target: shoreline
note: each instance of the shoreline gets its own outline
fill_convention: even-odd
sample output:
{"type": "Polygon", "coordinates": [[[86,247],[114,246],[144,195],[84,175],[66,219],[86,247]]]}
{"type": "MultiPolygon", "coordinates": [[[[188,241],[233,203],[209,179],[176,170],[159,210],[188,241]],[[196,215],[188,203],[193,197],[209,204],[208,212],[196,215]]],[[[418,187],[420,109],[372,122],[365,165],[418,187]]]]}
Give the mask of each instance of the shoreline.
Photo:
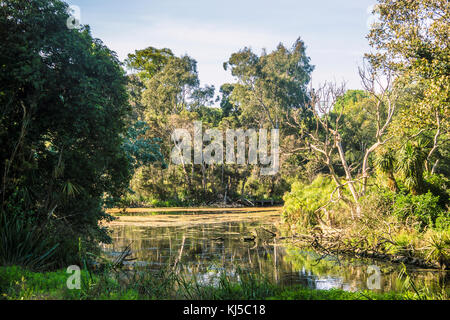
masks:
{"type": "Polygon", "coordinates": [[[135,226],[160,227],[164,227],[192,225],[211,224],[223,223],[240,221],[247,222],[263,218],[270,219],[275,224],[279,224],[281,219],[281,207],[275,207],[267,208],[229,208],[232,210],[225,210],[222,208],[201,208],[197,209],[177,208],[165,208],[165,210],[155,209],[142,209],[144,208],[126,210],[130,213],[157,213],[152,215],[136,215],[120,214],[120,209],[108,212],[114,216],[115,220],[106,223],[107,226],[124,226],[128,225],[135,226]],[[185,212],[188,214],[173,214],[175,212],[185,212]],[[167,212],[172,214],[157,214],[162,212],[167,212]],[[219,211],[222,213],[217,213],[219,211]]]}
{"type": "Polygon", "coordinates": [[[251,211],[261,212],[262,211],[281,211],[283,207],[281,206],[254,207],[207,207],[202,207],[150,207],[128,208],[117,208],[105,209],[106,213],[111,214],[115,214],[124,212],[127,213],[142,213],[165,212],[215,212],[219,211],[232,212],[236,212],[242,211],[246,212],[251,211]]]}

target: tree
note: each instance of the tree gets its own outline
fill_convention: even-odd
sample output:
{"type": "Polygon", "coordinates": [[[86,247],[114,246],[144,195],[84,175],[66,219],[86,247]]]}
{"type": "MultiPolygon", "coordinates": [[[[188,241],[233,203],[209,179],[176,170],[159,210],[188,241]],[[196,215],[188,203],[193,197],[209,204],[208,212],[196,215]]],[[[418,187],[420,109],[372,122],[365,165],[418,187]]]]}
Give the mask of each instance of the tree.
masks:
{"type": "Polygon", "coordinates": [[[359,201],[360,195],[357,190],[357,182],[346,158],[341,134],[342,128],[341,120],[344,109],[342,106],[337,116],[333,115],[333,110],[337,102],[344,94],[345,90],[343,85],[339,86],[331,83],[326,83],[315,90],[311,90],[309,107],[313,115],[315,124],[312,130],[305,127],[300,117],[294,116],[302,132],[302,136],[307,149],[311,150],[319,154],[323,162],[328,168],[331,176],[336,185],[336,189],[331,195],[331,201],[335,201],[342,200],[351,207],[355,206],[356,211],[359,215],[360,209],[359,201]],[[337,173],[333,161],[337,151],[340,162],[345,173],[346,182],[342,182],[337,173]],[[344,195],[343,190],[346,185],[348,187],[353,198],[353,202],[344,195]],[[338,193],[338,198],[333,200],[334,192],[338,193]]]}
{"type": "Polygon", "coordinates": [[[99,220],[111,218],[102,209],[107,203],[121,196],[128,185],[132,168],[122,145],[127,132],[126,120],[130,112],[124,72],[116,55],[98,40],[91,37],[89,27],[85,26],[78,30],[69,30],[66,25],[68,5],[58,0],[12,0],[0,2],[0,104],[1,108],[0,127],[1,155],[0,164],[2,169],[1,184],[1,213],[13,220],[25,219],[49,238],[60,244],[55,262],[66,265],[76,259],[80,238],[87,246],[93,246],[98,240],[109,241],[106,230],[98,224],[99,220]]]}
{"type": "Polygon", "coordinates": [[[231,55],[229,61],[224,64],[224,69],[231,68],[232,75],[238,78],[238,83],[234,84],[230,100],[242,110],[241,118],[246,118],[249,123],[256,123],[261,127],[267,124],[274,128],[281,128],[284,124],[288,111],[295,109],[304,109],[308,99],[307,92],[307,86],[310,80],[310,75],[314,68],[309,64],[310,59],[306,56],[304,42],[298,38],[290,50],[280,43],[276,49],[268,55],[264,50],[261,56],[257,56],[248,47],[231,55]]]}
{"type": "Polygon", "coordinates": [[[232,93],[234,88],[233,84],[226,83],[221,86],[219,91],[221,95],[221,97],[217,97],[217,101],[220,101],[220,106],[222,110],[223,117],[236,116],[240,115],[240,110],[238,106],[236,105],[231,101],[230,102],[230,97],[232,93]]]}
{"type": "Polygon", "coordinates": [[[390,190],[396,193],[399,191],[398,185],[396,180],[394,174],[396,167],[396,159],[393,150],[389,148],[380,148],[376,154],[375,165],[379,171],[387,176],[387,185],[390,190]]]}
{"type": "Polygon", "coordinates": [[[158,115],[177,114],[189,108],[189,104],[193,94],[199,89],[199,83],[197,68],[197,62],[188,56],[184,56],[180,58],[175,57],[170,58],[165,66],[149,80],[146,83],[146,88],[143,94],[143,102],[146,107],[146,115],[158,115]]]}
{"type": "Polygon", "coordinates": [[[418,140],[418,141],[414,143],[408,140],[404,145],[399,151],[397,166],[398,171],[401,173],[404,179],[405,185],[410,191],[412,195],[417,195],[421,194],[425,192],[425,184],[423,176],[424,168],[424,161],[426,158],[427,154],[424,150],[426,147],[426,142],[422,140],[418,140]]]}
{"type": "Polygon", "coordinates": [[[293,120],[300,129],[303,146],[299,150],[311,150],[317,153],[321,162],[326,165],[332,178],[336,185],[336,190],[331,194],[330,203],[341,200],[352,208],[358,216],[361,210],[360,203],[360,198],[365,195],[370,171],[369,157],[375,151],[391,139],[386,135],[395,113],[397,102],[397,91],[393,85],[391,73],[387,72],[384,78],[382,72],[374,70],[371,66],[360,70],[362,82],[366,89],[365,94],[367,100],[364,107],[360,111],[367,122],[367,126],[363,135],[361,128],[355,132],[355,136],[364,136],[368,138],[366,143],[360,151],[361,155],[359,164],[355,160],[352,165],[349,161],[349,156],[352,156],[350,140],[355,138],[349,137],[346,118],[349,96],[346,96],[344,85],[338,85],[331,83],[325,83],[317,89],[311,89],[308,108],[313,115],[314,126],[307,126],[303,118],[297,112],[293,112],[293,120]],[[345,182],[341,181],[337,169],[339,164],[345,174],[345,182]],[[350,192],[351,200],[342,192],[346,186],[350,192]],[[357,167],[361,167],[360,174],[356,171],[357,167]],[[337,200],[333,197],[337,192],[337,200]]]}
{"type": "Polygon", "coordinates": [[[388,69],[396,72],[401,83],[406,87],[416,86],[419,92],[412,104],[406,106],[400,112],[399,124],[397,134],[410,130],[421,130],[433,137],[433,146],[426,157],[425,166],[428,171],[435,172],[439,161],[446,159],[439,156],[439,151],[448,140],[450,93],[450,81],[449,62],[450,52],[449,46],[450,32],[448,27],[450,22],[450,7],[447,0],[421,0],[413,1],[401,0],[397,1],[387,0],[380,0],[375,9],[379,16],[379,22],[374,25],[368,36],[369,42],[376,52],[367,55],[373,65],[388,69]]]}
{"type": "Polygon", "coordinates": [[[163,68],[168,62],[171,57],[175,57],[171,50],[167,48],[159,49],[153,47],[149,47],[142,50],[136,50],[134,54],[129,54],[128,58],[125,62],[128,69],[137,71],[138,76],[143,80],[148,80],[163,68]]]}
{"type": "MultiPolygon", "coordinates": [[[[232,75],[237,78],[237,83],[227,84],[222,87],[222,102],[221,106],[229,114],[231,110],[242,128],[279,128],[281,133],[280,139],[281,149],[285,150],[294,136],[299,131],[288,123],[293,111],[300,111],[303,118],[310,117],[306,106],[308,102],[307,86],[310,80],[310,75],[314,68],[310,63],[310,59],[306,54],[306,47],[301,39],[297,39],[290,49],[280,43],[275,50],[269,53],[265,50],[258,56],[249,47],[232,54],[224,66],[226,70],[230,69],[232,75]]],[[[282,175],[279,173],[266,179],[254,177],[248,181],[257,180],[261,183],[266,185],[270,197],[275,196],[275,185],[285,185],[282,175]]],[[[280,168],[284,170],[290,154],[285,158],[280,159],[280,168]]],[[[292,170],[298,170],[298,167],[292,166],[292,170]]]]}
{"type": "Polygon", "coordinates": [[[360,76],[363,85],[366,90],[373,99],[374,103],[372,108],[366,111],[372,113],[373,118],[372,118],[375,125],[375,141],[365,152],[364,158],[362,164],[362,194],[364,195],[366,191],[368,178],[369,178],[369,158],[375,150],[387,143],[392,138],[387,136],[388,131],[397,108],[398,94],[398,90],[394,84],[394,76],[390,69],[378,70],[373,65],[365,65],[364,67],[359,69],[360,76]]]}
{"type": "Polygon", "coordinates": [[[164,160],[160,150],[160,145],[157,143],[162,139],[149,139],[145,138],[146,133],[150,129],[144,121],[135,121],[129,127],[127,135],[123,145],[123,147],[128,157],[128,160],[134,170],[142,166],[148,165],[159,160],[165,166],[164,160]]]}
{"type": "MultiPolygon", "coordinates": [[[[167,200],[194,198],[200,199],[196,182],[201,185],[202,195],[204,200],[208,181],[208,167],[204,164],[197,166],[184,164],[179,168],[170,164],[170,155],[174,144],[170,137],[175,128],[191,129],[194,120],[202,120],[205,124],[217,126],[221,119],[222,115],[219,109],[209,107],[213,102],[215,87],[211,86],[200,87],[196,62],[197,61],[186,55],[181,57],[170,56],[164,65],[148,78],[142,81],[142,87],[139,91],[135,84],[131,82],[130,91],[136,92],[134,105],[138,107],[141,120],[145,121],[150,129],[145,134],[145,139],[160,138],[161,153],[165,159],[169,159],[168,167],[163,169],[144,165],[139,168],[133,180],[133,187],[141,195],[167,200]]],[[[152,61],[146,62],[147,56],[142,56],[142,64],[151,64],[152,61]]]]}
{"type": "MultiPolygon", "coordinates": [[[[366,151],[375,141],[375,132],[376,128],[373,125],[374,118],[370,111],[373,105],[373,99],[367,91],[361,90],[347,90],[345,94],[337,99],[332,111],[331,118],[336,119],[342,113],[341,120],[342,124],[341,129],[342,140],[345,153],[349,166],[361,173],[362,169],[361,164],[366,151]]],[[[339,174],[344,174],[339,167],[337,167],[339,174]]]]}

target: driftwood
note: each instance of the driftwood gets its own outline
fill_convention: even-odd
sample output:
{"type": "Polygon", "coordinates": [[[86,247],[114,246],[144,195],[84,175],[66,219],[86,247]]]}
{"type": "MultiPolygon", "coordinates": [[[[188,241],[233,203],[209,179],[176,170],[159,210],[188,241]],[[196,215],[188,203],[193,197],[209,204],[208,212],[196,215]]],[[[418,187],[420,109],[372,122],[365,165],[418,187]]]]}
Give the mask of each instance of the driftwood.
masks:
{"type": "Polygon", "coordinates": [[[294,245],[299,242],[301,242],[303,247],[305,244],[309,245],[316,250],[327,255],[334,255],[336,256],[343,255],[374,259],[392,262],[393,263],[401,263],[424,268],[439,269],[445,268],[445,266],[441,266],[437,263],[432,263],[420,258],[402,255],[394,255],[381,252],[376,248],[370,249],[364,249],[362,245],[367,241],[365,239],[361,239],[352,245],[343,241],[341,235],[334,230],[333,232],[323,232],[325,233],[316,232],[310,235],[298,234],[292,237],[294,245]]]}
{"type": "Polygon", "coordinates": [[[244,197],[243,196],[240,200],[240,201],[245,203],[253,207],[256,205],[253,203],[253,202],[248,199],[244,197]]]}

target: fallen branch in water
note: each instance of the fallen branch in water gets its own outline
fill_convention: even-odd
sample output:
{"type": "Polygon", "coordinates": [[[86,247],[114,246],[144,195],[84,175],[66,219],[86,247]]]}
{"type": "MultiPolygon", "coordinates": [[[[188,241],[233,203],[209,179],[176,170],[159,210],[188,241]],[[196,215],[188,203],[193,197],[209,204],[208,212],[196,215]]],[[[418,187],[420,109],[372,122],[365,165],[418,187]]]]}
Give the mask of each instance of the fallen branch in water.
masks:
{"type": "MultiPolygon", "coordinates": [[[[367,240],[363,238],[354,240],[352,245],[343,239],[342,234],[326,234],[319,232],[315,232],[310,235],[300,234],[295,234],[291,239],[292,244],[303,248],[305,244],[310,246],[316,250],[328,256],[333,255],[338,256],[344,254],[344,255],[388,261],[394,263],[400,263],[412,265],[425,268],[442,269],[442,267],[437,263],[433,263],[417,257],[402,255],[396,255],[383,252],[379,250],[382,242],[378,243],[375,248],[369,249],[364,248],[367,244],[367,240]],[[301,245],[297,244],[301,241],[301,245]]],[[[389,239],[381,239],[385,242],[392,243],[389,239]]]]}

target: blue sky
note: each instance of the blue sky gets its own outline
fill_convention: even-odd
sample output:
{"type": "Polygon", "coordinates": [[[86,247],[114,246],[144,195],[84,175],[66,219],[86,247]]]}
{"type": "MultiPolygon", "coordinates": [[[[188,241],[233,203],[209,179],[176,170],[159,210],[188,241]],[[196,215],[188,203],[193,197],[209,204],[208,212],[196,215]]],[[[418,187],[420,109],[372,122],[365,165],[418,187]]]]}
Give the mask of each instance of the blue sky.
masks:
{"type": "Polygon", "coordinates": [[[159,48],[168,47],[177,55],[187,54],[197,60],[199,75],[202,85],[213,84],[218,89],[222,83],[233,81],[230,71],[223,71],[223,62],[227,61],[231,54],[246,46],[251,47],[258,55],[264,47],[270,53],[280,42],[290,47],[299,36],[303,39],[307,47],[307,54],[316,68],[313,74],[313,86],[327,80],[346,81],[348,89],[361,88],[357,70],[362,61],[363,53],[370,51],[366,37],[370,15],[368,9],[376,0],[261,0],[257,1],[241,0],[215,1],[197,0],[68,0],[69,4],[79,6],[81,11],[81,23],[90,25],[94,37],[102,39],[107,46],[117,52],[121,60],[125,59],[128,53],[151,46],[159,48]]]}

